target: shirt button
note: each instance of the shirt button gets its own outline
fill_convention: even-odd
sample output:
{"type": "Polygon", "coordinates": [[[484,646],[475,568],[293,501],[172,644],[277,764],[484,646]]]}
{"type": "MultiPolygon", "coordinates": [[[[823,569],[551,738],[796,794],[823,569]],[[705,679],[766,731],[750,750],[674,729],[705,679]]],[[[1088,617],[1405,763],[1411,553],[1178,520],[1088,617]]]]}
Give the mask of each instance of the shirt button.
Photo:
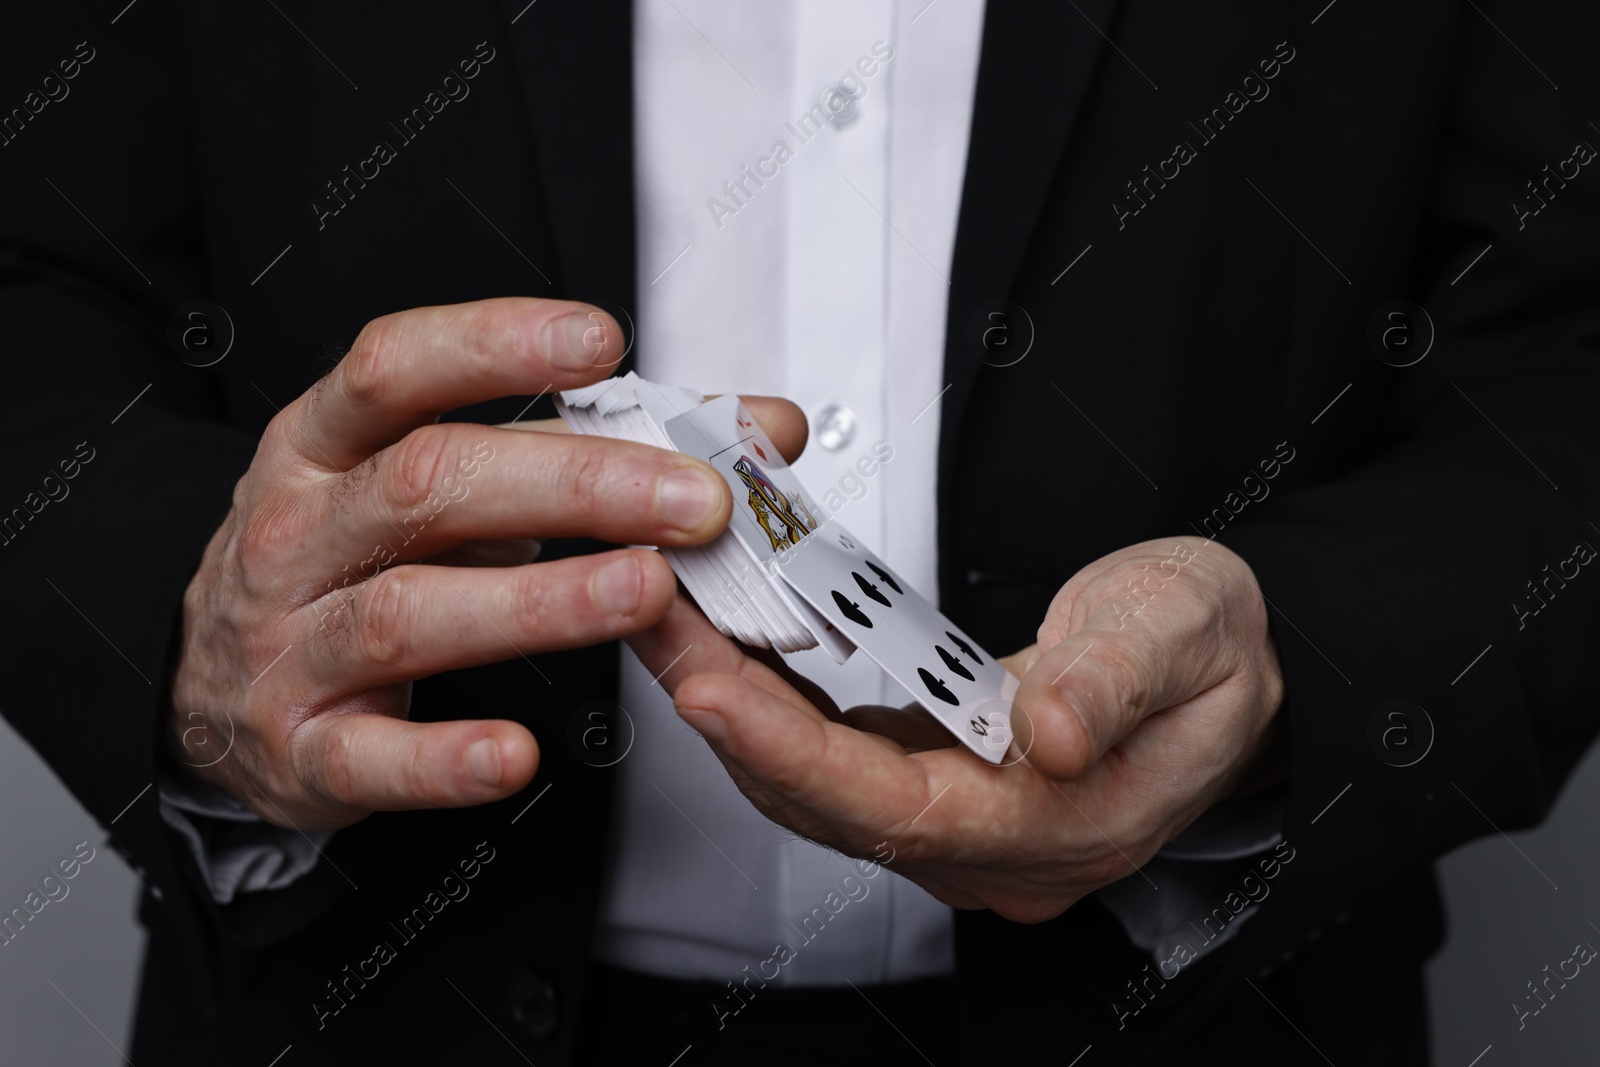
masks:
{"type": "Polygon", "coordinates": [[[859,117],[859,111],[857,107],[857,93],[853,93],[841,84],[827,86],[819,95],[819,100],[828,113],[830,122],[837,128],[843,128],[855,122],[859,117]]]}
{"type": "Polygon", "coordinates": [[[857,426],[857,417],[851,408],[837,404],[828,404],[817,413],[815,427],[815,438],[820,446],[829,451],[839,451],[848,445],[855,437],[857,426]]]}

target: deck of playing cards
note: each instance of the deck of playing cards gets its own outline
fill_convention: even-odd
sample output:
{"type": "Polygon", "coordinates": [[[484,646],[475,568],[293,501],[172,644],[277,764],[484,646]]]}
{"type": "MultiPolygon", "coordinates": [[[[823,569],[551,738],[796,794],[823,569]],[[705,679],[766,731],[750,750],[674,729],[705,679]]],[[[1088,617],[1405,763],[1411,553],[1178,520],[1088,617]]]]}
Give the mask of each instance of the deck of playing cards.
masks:
{"type": "Polygon", "coordinates": [[[691,596],[722,633],[750,646],[792,652],[821,645],[840,663],[860,647],[968,748],[992,765],[1003,761],[1010,743],[1009,712],[1016,679],[836,521],[814,511],[793,472],[736,395],[725,395],[709,402],[693,390],[650,383],[631,373],[559,395],[555,408],[575,432],[631,440],[694,455],[721,472],[731,488],[736,506],[727,531],[703,546],[660,550],[691,596]]]}

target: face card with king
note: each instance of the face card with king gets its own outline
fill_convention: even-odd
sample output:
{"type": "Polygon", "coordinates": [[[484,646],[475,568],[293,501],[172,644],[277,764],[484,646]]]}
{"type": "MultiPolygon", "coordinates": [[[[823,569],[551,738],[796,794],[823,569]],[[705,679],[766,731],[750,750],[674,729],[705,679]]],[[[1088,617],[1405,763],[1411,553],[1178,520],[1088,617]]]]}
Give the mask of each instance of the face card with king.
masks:
{"type": "Polygon", "coordinates": [[[797,479],[768,437],[734,394],[717,398],[666,422],[665,430],[678,450],[706,460],[726,478],[736,503],[729,527],[757,560],[765,563],[797,544],[820,525],[797,479]]]}

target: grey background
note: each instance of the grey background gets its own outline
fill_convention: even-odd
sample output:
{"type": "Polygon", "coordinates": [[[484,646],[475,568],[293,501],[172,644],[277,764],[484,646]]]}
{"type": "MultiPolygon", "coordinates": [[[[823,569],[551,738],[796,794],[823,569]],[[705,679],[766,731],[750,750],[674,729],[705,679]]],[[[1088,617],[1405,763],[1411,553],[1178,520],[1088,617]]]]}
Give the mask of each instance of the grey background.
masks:
{"type": "MultiPolygon", "coordinates": [[[[1436,1067],[1492,1067],[1504,1064],[1590,1064],[1600,1062],[1600,971],[1583,971],[1520,1028],[1512,1006],[1547,964],[1554,970],[1582,940],[1600,947],[1600,910],[1600,852],[1594,848],[1594,813],[1600,810],[1600,749],[1586,756],[1548,822],[1534,831],[1503,837],[1485,824],[1486,837],[1445,858],[1442,868],[1450,929],[1448,943],[1428,969],[1436,1067]]],[[[138,879],[105,845],[102,831],[9,726],[0,721],[0,887],[0,913],[17,906],[47,871],[85,839],[97,849],[95,857],[69,884],[69,896],[46,906],[17,938],[0,949],[0,1063],[119,1065],[128,1046],[143,936],[134,919],[138,879]]],[[[1360,1026],[1362,1013],[1382,1013],[1386,1006],[1358,999],[1350,1024],[1360,1026]]]]}

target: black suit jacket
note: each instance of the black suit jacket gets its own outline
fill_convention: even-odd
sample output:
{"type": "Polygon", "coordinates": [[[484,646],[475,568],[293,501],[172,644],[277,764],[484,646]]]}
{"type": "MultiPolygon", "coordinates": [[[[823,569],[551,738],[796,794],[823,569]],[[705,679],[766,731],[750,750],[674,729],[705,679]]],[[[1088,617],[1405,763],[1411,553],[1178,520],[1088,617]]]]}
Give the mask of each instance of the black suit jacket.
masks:
{"type": "MultiPolygon", "coordinates": [[[[1428,862],[1471,836],[1536,822],[1593,733],[1596,578],[1572,561],[1576,543],[1600,544],[1594,463],[1600,207],[1576,142],[1600,143],[1582,108],[1594,95],[1595,12],[1570,5],[1480,12],[1456,2],[1160,5],[1139,0],[990,0],[950,289],[939,461],[940,597],[948,613],[993,650],[1027,644],[1056,588],[1080,565],[1129,542],[1191,532],[1217,536],[1251,563],[1269,602],[1287,685],[1292,757],[1285,835],[1295,854],[1231,944],[1161,986],[1093,900],[1033,927],[965,913],[957,924],[964,1025],[1006,1019],[965,1061],[994,1062],[1035,1043],[1116,1063],[1202,1041],[1307,1054],[1274,1007],[1330,1057],[1414,1057],[1419,1021],[1347,1025],[1363,1003],[1419,1005],[1418,965],[1440,936],[1428,862]],[[1425,708],[1434,736],[1421,762],[1398,768],[1391,736],[1390,701],[1425,708]],[[996,320],[1013,332],[1003,353],[981,341],[996,320]]],[[[4,710],[142,873],[149,948],[134,1057],[169,1063],[266,1062],[291,1043],[295,1062],[521,1063],[571,1060],[612,773],[578,760],[566,731],[576,709],[614,693],[615,648],[442,675],[416,686],[415,717],[511,714],[539,736],[543,764],[527,793],[477,810],[380,815],[334,837],[326,863],[291,888],[215,907],[149,791],[182,592],[268,419],[330,368],[367,319],[401,308],[511,294],[580,298],[633,313],[635,284],[628,3],[623,0],[316,6],[113,2],[15,15],[4,44],[0,322],[7,350],[3,480],[4,710]],[[197,369],[168,341],[176,311],[193,299],[224,307],[235,336],[225,359],[197,369]],[[473,868],[468,898],[443,899],[443,876],[473,868]]],[[[502,421],[532,398],[508,398],[460,417],[502,421]]]]}

